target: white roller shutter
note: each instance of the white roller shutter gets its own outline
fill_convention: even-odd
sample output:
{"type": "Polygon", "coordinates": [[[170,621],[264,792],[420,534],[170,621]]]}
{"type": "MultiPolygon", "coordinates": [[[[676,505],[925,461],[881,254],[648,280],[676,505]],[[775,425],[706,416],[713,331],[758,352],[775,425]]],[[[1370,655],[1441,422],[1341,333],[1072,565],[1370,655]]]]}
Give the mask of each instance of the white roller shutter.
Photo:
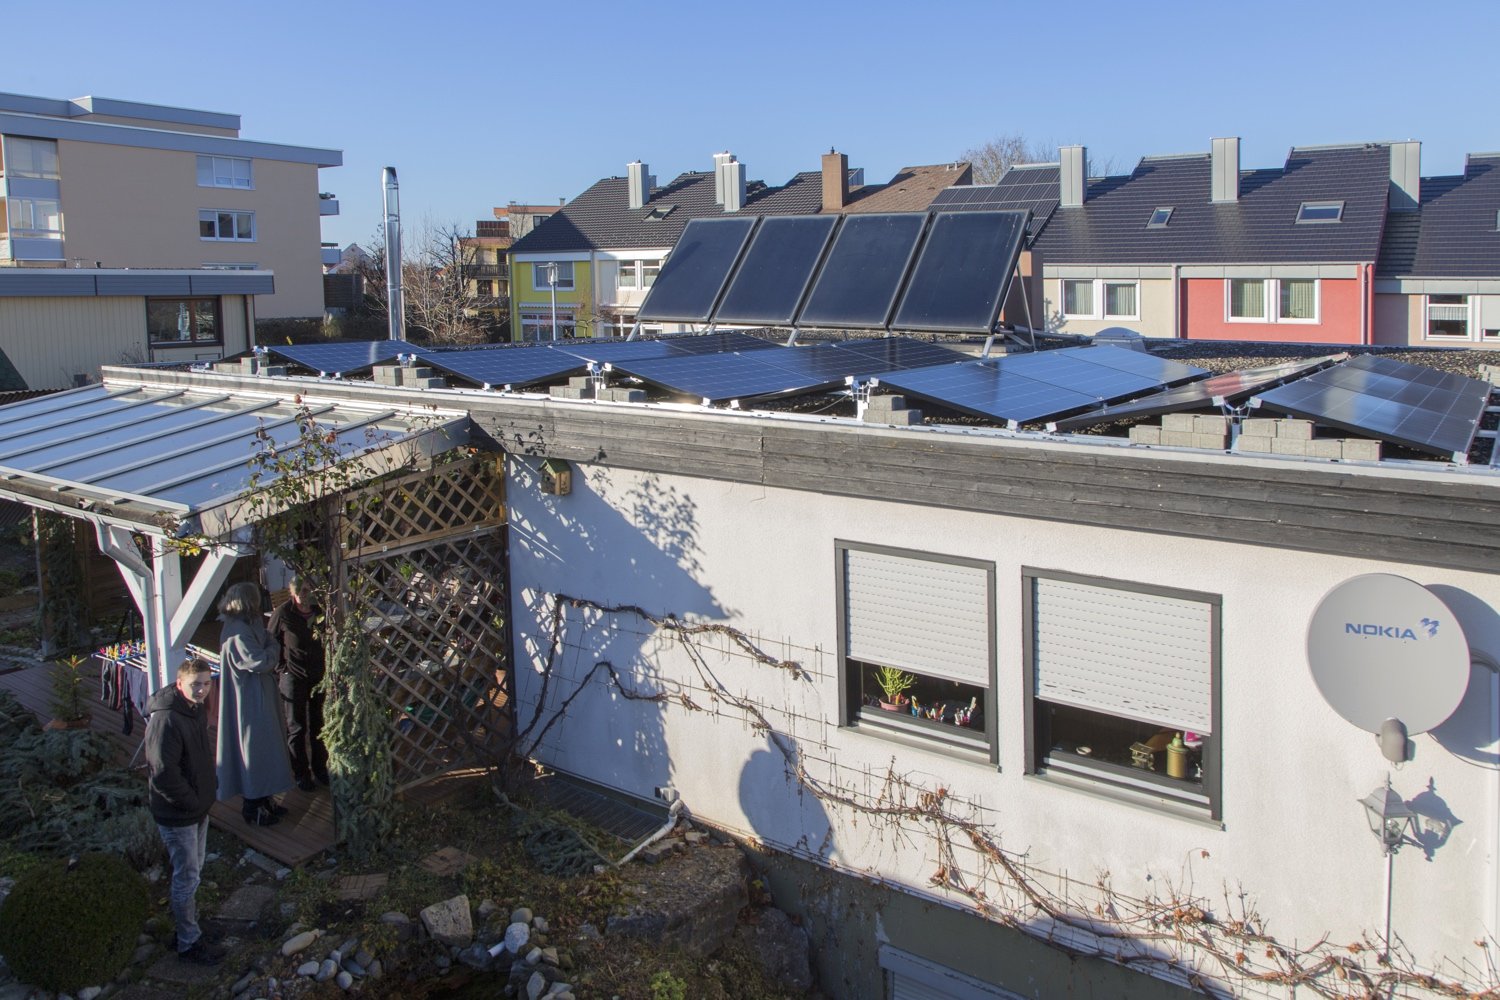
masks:
{"type": "Polygon", "coordinates": [[[993,985],[888,945],[882,945],[879,954],[879,964],[887,973],[890,1000],[1021,1000],[1020,995],[993,985]]]}
{"type": "Polygon", "coordinates": [[[894,666],[917,673],[983,687],[990,686],[989,588],[987,568],[847,548],[844,552],[845,618],[846,653],[850,657],[873,664],[894,666]]]}
{"type": "Polygon", "coordinates": [[[1058,703],[1204,734],[1212,730],[1213,607],[1209,603],[1045,578],[1033,578],[1033,660],[1036,697],[1058,703]]]}

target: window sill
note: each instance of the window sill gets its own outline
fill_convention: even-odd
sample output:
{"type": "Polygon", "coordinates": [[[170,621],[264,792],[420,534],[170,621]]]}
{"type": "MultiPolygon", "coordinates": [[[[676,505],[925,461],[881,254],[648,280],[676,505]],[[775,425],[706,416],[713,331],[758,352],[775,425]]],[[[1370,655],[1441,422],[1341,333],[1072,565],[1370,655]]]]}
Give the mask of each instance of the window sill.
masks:
{"type": "Polygon", "coordinates": [[[1077,770],[1060,768],[1053,764],[1025,777],[1041,784],[1058,786],[1099,799],[1118,803],[1159,815],[1164,814],[1219,830],[1225,829],[1223,821],[1211,816],[1206,798],[1194,801],[1166,794],[1154,788],[1145,786],[1133,787],[1111,781],[1105,776],[1096,777],[1081,768],[1077,770]]]}
{"type": "Polygon", "coordinates": [[[939,723],[927,723],[896,713],[886,712],[879,709],[865,709],[858,713],[849,728],[873,737],[940,754],[950,758],[995,767],[990,746],[983,736],[976,731],[966,732],[955,727],[939,723]]]}

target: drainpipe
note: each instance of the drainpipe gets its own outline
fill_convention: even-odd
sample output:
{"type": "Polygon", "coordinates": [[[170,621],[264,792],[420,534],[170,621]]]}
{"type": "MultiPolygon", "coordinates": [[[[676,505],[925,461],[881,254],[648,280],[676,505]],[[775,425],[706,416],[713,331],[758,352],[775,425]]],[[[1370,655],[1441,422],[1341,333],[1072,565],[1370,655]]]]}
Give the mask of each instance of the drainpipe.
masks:
{"type": "Polygon", "coordinates": [[[1182,293],[1181,286],[1181,264],[1173,264],[1172,269],[1173,315],[1173,330],[1174,338],[1182,339],[1181,298],[1182,293]]]}
{"type": "Polygon", "coordinates": [[[639,844],[617,862],[617,867],[622,867],[642,850],[666,836],[675,828],[679,814],[683,811],[684,804],[680,797],[673,799],[669,808],[669,813],[664,825],[639,844]]]}

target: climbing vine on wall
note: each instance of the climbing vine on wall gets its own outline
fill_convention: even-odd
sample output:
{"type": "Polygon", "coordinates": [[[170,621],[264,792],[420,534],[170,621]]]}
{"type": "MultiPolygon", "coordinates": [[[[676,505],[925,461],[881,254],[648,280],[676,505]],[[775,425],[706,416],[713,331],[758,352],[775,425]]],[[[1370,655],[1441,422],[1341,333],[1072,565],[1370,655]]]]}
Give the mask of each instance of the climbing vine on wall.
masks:
{"type": "MultiPolygon", "coordinates": [[[[726,625],[694,623],[629,605],[611,605],[553,593],[548,614],[550,632],[541,671],[541,685],[527,723],[516,732],[516,753],[530,756],[600,674],[624,699],[679,705],[686,711],[704,711],[685,692],[636,690],[607,659],[596,661],[568,694],[557,696],[552,690],[570,609],[606,616],[634,616],[675,641],[693,665],[700,683],[720,702],[735,707],[780,755],[787,775],[832,812],[886,826],[906,842],[914,842],[913,831],[925,831],[932,852],[930,886],[962,900],[985,917],[1074,954],[1088,954],[1176,981],[1207,996],[1226,997],[1251,989],[1286,989],[1332,999],[1404,996],[1500,998],[1500,977],[1488,963],[1465,963],[1463,979],[1436,976],[1421,970],[1398,945],[1388,953],[1372,935],[1345,944],[1323,939],[1304,946],[1279,940],[1240,887],[1225,885],[1219,905],[1180,881],[1157,880],[1166,887],[1151,898],[1136,898],[1113,890],[1106,872],[1087,887],[1035,870],[1024,855],[1002,848],[991,823],[981,822],[942,787],[928,787],[889,768],[873,794],[840,785],[834,780],[811,773],[794,738],[776,730],[760,705],[731,691],[715,678],[701,641],[710,635],[722,638],[755,663],[805,676],[800,664],[764,653],[746,633],[726,625]]],[[[844,870],[873,879],[879,873],[844,870]]]]}

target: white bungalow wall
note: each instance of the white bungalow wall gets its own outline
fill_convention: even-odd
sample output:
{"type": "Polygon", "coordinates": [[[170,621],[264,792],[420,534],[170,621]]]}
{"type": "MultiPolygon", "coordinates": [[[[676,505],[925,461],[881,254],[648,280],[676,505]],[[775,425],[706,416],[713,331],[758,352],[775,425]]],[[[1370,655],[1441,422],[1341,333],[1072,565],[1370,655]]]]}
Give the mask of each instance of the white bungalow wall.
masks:
{"type": "MultiPolygon", "coordinates": [[[[793,741],[813,777],[858,794],[878,795],[889,770],[928,791],[940,788],[1039,873],[1066,873],[1086,889],[1104,871],[1120,893],[1144,897],[1174,887],[1206,897],[1217,916],[1234,918],[1224,899],[1244,897],[1282,942],[1351,941],[1380,935],[1384,863],[1357,799],[1383,783],[1388,769],[1371,736],[1342,721],[1322,700],[1308,673],[1304,644],[1308,618],[1327,589],[1357,574],[1389,571],[1444,590],[1478,654],[1500,663],[1500,576],[788,491],[579,465],[568,497],[541,494],[534,459],[511,459],[508,491],[516,623],[518,726],[532,718],[547,654],[549,595],[555,593],[741,628],[777,657],[799,659],[810,674],[803,680],[740,655],[706,659],[715,683],[758,704],[775,730],[793,741]],[[1173,815],[1023,774],[1022,565],[1222,595],[1222,824],[1173,815]],[[838,726],[836,538],[994,561],[997,583],[999,769],[838,726]]],[[[572,608],[548,699],[549,711],[602,659],[635,688],[673,694],[667,703],[623,699],[601,669],[536,753],[547,764],[643,797],[670,783],[698,818],[766,843],[926,892],[938,863],[929,827],[912,823],[899,838],[890,826],[802,794],[777,751],[740,710],[718,698],[684,648],[626,613],[593,628],[572,608]]],[[[1414,846],[1395,857],[1393,928],[1421,965],[1456,973],[1452,962],[1485,960],[1473,942],[1496,933],[1497,762],[1492,671],[1480,668],[1469,700],[1442,736],[1417,735],[1415,760],[1393,771],[1394,787],[1407,801],[1428,789],[1461,821],[1429,860],[1414,846]]]]}

